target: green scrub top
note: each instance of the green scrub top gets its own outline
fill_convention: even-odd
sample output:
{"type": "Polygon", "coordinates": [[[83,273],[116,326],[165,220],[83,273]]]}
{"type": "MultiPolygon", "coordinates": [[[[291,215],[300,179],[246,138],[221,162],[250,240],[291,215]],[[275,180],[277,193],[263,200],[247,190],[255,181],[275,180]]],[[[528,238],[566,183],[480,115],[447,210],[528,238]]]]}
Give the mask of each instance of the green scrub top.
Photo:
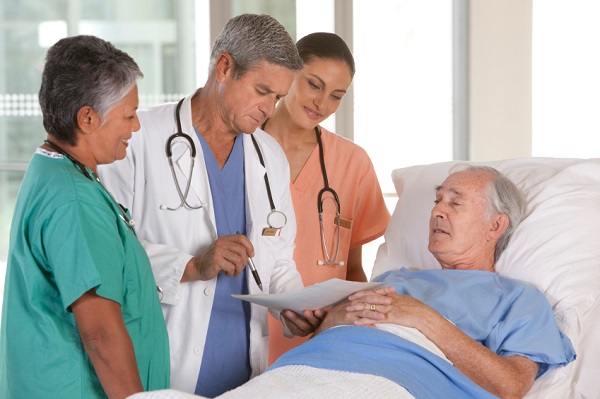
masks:
{"type": "Polygon", "coordinates": [[[100,296],[120,303],[125,324],[132,341],[142,383],[146,391],[168,388],[170,376],[168,337],[148,257],[134,233],[121,217],[123,212],[97,181],[90,180],[66,157],[39,149],[31,161],[22,183],[12,221],[2,315],[2,329],[0,335],[0,398],[102,398],[106,397],[81,340],[70,305],[93,287],[100,296]]]}

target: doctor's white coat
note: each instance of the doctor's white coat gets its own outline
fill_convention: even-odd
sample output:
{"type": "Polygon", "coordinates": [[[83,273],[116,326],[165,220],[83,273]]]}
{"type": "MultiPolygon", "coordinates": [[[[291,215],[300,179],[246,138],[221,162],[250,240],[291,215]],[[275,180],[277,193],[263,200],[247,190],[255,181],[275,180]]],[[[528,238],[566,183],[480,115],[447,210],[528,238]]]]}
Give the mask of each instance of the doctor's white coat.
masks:
{"type": "MultiPolygon", "coordinates": [[[[175,103],[162,105],[137,112],[142,127],[129,142],[128,154],[125,159],[99,168],[99,174],[102,181],[118,202],[131,211],[137,234],[150,258],[157,286],[162,290],[162,307],[169,334],[171,358],[171,388],[189,392],[194,392],[202,358],[214,296],[216,280],[179,283],[184,269],[190,258],[205,251],[217,237],[212,198],[201,145],[191,124],[191,95],[184,100],[181,109],[182,131],[191,136],[197,149],[188,201],[191,206],[203,205],[201,209],[191,210],[184,208],[178,211],[161,210],[161,206],[178,207],[181,201],[176,189],[165,152],[167,139],[177,131],[175,119],[175,103]]],[[[249,134],[244,134],[244,160],[246,184],[246,199],[247,235],[256,250],[254,260],[266,293],[279,293],[303,288],[302,282],[293,260],[293,255],[296,224],[289,187],[289,166],[284,153],[276,141],[260,129],[254,135],[262,152],[276,209],[285,213],[288,222],[279,235],[274,237],[262,236],[262,231],[267,225],[267,215],[271,211],[264,180],[265,168],[261,165],[249,134]]],[[[269,332],[267,318],[267,311],[264,307],[252,304],[250,326],[250,359],[253,376],[260,374],[267,366],[269,332]]],[[[184,141],[177,139],[172,146],[174,169],[183,193],[189,178],[190,152],[184,141]]],[[[249,294],[261,293],[252,276],[248,274],[249,294]]]]}

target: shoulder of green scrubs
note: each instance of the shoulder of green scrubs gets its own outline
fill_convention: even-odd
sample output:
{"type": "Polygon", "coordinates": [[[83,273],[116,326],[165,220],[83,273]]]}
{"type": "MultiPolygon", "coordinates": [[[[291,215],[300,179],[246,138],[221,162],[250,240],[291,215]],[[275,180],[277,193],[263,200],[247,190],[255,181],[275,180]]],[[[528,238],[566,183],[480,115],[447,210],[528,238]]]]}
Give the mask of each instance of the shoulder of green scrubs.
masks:
{"type": "Polygon", "coordinates": [[[67,158],[54,158],[37,154],[33,158],[23,181],[17,202],[11,232],[4,305],[11,310],[3,313],[1,341],[0,374],[0,397],[104,397],[104,393],[81,341],[70,305],[88,290],[95,288],[97,294],[120,304],[123,317],[134,347],[141,378],[146,389],[167,388],[169,376],[168,342],[154,283],[147,257],[136,237],[119,217],[118,208],[97,182],[87,179],[67,158]]]}

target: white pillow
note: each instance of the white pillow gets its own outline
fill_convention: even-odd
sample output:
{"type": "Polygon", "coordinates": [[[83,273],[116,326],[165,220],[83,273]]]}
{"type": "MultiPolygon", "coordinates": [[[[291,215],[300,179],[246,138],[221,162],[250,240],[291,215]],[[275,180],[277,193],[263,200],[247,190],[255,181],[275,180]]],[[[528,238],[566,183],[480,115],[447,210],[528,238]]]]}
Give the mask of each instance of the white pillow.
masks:
{"type": "MultiPolygon", "coordinates": [[[[494,167],[503,173],[525,192],[528,203],[528,215],[518,227],[496,267],[498,273],[533,285],[545,293],[557,316],[570,319],[579,318],[590,310],[600,292],[600,159],[521,158],[508,160],[478,163],[494,167]]],[[[385,242],[379,248],[372,275],[376,276],[386,271],[402,267],[424,269],[441,267],[427,249],[429,216],[435,197],[434,189],[446,178],[452,165],[459,162],[445,162],[436,164],[409,167],[394,170],[392,176],[399,198],[385,234],[385,242]]],[[[576,328],[571,322],[567,330],[576,328]]]]}

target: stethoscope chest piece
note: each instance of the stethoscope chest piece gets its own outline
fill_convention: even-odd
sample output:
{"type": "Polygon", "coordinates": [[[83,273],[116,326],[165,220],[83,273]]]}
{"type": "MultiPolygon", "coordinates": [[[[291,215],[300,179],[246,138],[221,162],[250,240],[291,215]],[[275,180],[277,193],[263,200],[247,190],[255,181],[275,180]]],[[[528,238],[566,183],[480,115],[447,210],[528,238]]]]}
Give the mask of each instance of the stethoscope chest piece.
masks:
{"type": "Polygon", "coordinates": [[[273,210],[268,214],[267,219],[267,223],[270,228],[279,229],[283,228],[286,224],[287,222],[287,218],[283,212],[275,210],[273,210]]]}

